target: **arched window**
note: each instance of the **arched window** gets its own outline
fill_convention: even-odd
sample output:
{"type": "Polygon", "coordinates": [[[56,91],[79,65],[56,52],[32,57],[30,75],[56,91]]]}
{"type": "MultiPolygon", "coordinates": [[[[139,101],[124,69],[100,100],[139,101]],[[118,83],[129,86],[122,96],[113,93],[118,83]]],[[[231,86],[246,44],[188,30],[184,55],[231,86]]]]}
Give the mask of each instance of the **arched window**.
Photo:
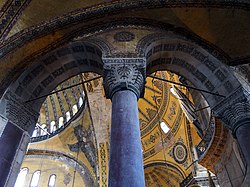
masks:
{"type": "Polygon", "coordinates": [[[59,128],[63,126],[64,120],[63,116],[62,118],[61,116],[59,119],[59,128]]]}
{"type": "Polygon", "coordinates": [[[41,130],[41,134],[42,136],[47,134],[47,129],[46,124],[42,124],[41,127],[43,128],[39,130],[41,130]]]}
{"type": "Polygon", "coordinates": [[[71,117],[70,114],[69,110],[67,113],[66,111],[66,120],[69,121],[71,117]]]}
{"type": "Polygon", "coordinates": [[[21,172],[19,173],[14,187],[23,187],[24,186],[26,177],[28,173],[28,168],[23,168],[19,171],[21,172]]]}
{"type": "Polygon", "coordinates": [[[30,187],[37,187],[39,182],[41,172],[39,171],[35,171],[33,175],[31,180],[30,187]]]}
{"type": "Polygon", "coordinates": [[[81,98],[80,96],[78,104],[80,108],[82,106],[83,102],[82,96],[81,98]]]}
{"type": "Polygon", "coordinates": [[[72,111],[73,115],[75,115],[77,113],[78,109],[76,103],[74,106],[73,104],[72,111]]]}
{"type": "Polygon", "coordinates": [[[170,129],[166,124],[166,123],[162,121],[160,124],[160,126],[164,133],[167,133],[170,129]]]}
{"type": "Polygon", "coordinates": [[[32,134],[32,137],[37,137],[38,133],[38,131],[37,127],[36,127],[32,134]]]}
{"type": "Polygon", "coordinates": [[[54,132],[56,129],[55,121],[51,121],[50,126],[50,133],[54,132]]]}
{"type": "Polygon", "coordinates": [[[50,176],[49,180],[48,187],[54,187],[56,183],[56,175],[54,174],[50,176]]]}

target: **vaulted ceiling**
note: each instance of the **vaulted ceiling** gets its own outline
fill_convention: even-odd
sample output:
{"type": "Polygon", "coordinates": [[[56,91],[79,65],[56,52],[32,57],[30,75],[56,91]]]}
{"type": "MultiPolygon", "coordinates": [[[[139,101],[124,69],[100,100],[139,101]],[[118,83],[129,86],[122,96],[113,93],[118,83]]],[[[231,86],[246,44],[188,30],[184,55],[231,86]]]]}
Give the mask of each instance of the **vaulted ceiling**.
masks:
{"type": "MultiPolygon", "coordinates": [[[[223,56],[223,63],[230,65],[250,63],[250,4],[248,0],[237,2],[224,0],[204,2],[190,0],[186,2],[182,1],[134,1],[130,0],[118,1],[101,1],[97,0],[87,1],[73,0],[69,1],[53,0],[1,0],[0,5],[1,9],[0,20],[0,95],[2,95],[8,86],[13,82],[26,70],[32,65],[38,63],[41,58],[57,48],[82,41],[91,43],[103,49],[103,57],[133,57],[144,53],[139,46],[143,44],[142,40],[153,35],[169,34],[167,38],[174,42],[184,38],[213,50],[215,56],[223,56]]],[[[187,167],[193,162],[191,144],[198,144],[200,140],[193,126],[188,124],[176,98],[168,91],[172,85],[151,78],[147,78],[145,97],[139,100],[139,110],[146,179],[148,187],[158,183],[175,185],[188,176],[192,168],[187,167]],[[164,122],[172,129],[165,135],[160,128],[160,121],[164,122]]],[[[110,120],[110,114],[111,103],[105,99],[101,79],[94,83],[89,83],[89,87],[86,91],[88,95],[90,112],[85,113],[90,117],[82,117],[83,121],[67,128],[49,141],[55,141],[60,148],[51,145],[53,149],[58,149],[65,152],[70,151],[72,157],[76,156],[75,149],[70,149],[77,141],[76,129],[77,124],[84,127],[83,122],[87,122],[88,128],[92,125],[95,129],[96,143],[95,149],[108,151],[110,120]],[[70,142],[66,143],[70,136],[70,142]]],[[[45,118],[45,110],[55,113],[51,101],[56,99],[55,95],[49,98],[50,107],[46,109],[46,106],[41,109],[41,123],[52,122],[45,118]]],[[[157,76],[179,82],[178,76],[170,72],[156,72],[157,76]]],[[[91,168],[91,156],[82,154],[80,159],[88,164],[87,165],[93,177],[95,168],[91,168]]],[[[45,145],[41,142],[31,148],[35,149],[43,149],[45,145]]],[[[192,99],[187,90],[180,88],[185,93],[192,99]]],[[[58,116],[64,115],[60,109],[58,116]]],[[[65,99],[64,104],[70,105],[65,99]]],[[[66,110],[70,110],[69,105],[66,110]]]]}

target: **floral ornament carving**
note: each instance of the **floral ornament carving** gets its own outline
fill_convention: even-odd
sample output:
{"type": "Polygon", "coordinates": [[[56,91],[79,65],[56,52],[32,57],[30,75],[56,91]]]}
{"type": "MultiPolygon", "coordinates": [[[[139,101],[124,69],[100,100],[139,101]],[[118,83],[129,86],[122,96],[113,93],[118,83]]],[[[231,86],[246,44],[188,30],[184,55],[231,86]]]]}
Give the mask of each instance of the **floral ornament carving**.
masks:
{"type": "Polygon", "coordinates": [[[115,59],[108,59],[104,65],[104,87],[107,99],[108,98],[112,98],[115,92],[122,90],[130,90],[132,91],[136,94],[137,98],[143,96],[144,92],[145,81],[146,75],[146,71],[145,60],[143,59],[119,59],[113,58],[115,59]]]}

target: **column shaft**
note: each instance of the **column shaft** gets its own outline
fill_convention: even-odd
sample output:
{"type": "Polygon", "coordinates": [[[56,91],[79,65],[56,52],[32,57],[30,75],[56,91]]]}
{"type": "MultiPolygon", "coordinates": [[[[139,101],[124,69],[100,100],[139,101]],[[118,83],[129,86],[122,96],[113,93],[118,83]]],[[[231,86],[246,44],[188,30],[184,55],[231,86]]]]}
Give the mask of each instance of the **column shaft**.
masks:
{"type": "Polygon", "coordinates": [[[109,178],[109,187],[145,187],[144,176],[142,150],[140,134],[138,111],[137,97],[132,91],[128,90],[117,91],[113,96],[112,101],[112,116],[110,149],[109,178]]]}
{"type": "Polygon", "coordinates": [[[250,164],[250,144],[249,146],[250,140],[250,124],[246,123],[246,124],[239,126],[237,130],[236,131],[236,137],[243,154],[247,164],[247,169],[246,174],[243,185],[241,186],[244,187],[249,186],[250,182],[250,168],[249,170],[250,164]]]}
{"type": "MultiPolygon", "coordinates": [[[[22,130],[15,125],[10,122],[6,122],[5,127],[0,135],[0,167],[0,186],[4,187],[5,186],[14,186],[17,176],[20,170],[20,168],[26,149],[29,142],[29,136],[22,130]]],[[[0,125],[4,125],[5,124],[0,124],[0,125]]]]}

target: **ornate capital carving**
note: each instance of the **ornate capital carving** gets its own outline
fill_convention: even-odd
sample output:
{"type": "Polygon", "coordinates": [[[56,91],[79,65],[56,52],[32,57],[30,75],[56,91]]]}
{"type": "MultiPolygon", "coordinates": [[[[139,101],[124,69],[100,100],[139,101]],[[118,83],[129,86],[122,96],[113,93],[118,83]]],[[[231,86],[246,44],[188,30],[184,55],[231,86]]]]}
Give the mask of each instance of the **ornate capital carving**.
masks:
{"type": "Polygon", "coordinates": [[[32,107],[25,103],[15,94],[9,91],[7,91],[4,96],[5,110],[5,114],[6,118],[22,129],[26,131],[30,132],[34,129],[34,125],[36,124],[39,113],[33,110],[32,107]]]}
{"type": "Polygon", "coordinates": [[[238,127],[245,124],[250,122],[250,95],[244,88],[240,87],[228,97],[226,98],[216,106],[213,109],[214,113],[218,116],[229,129],[232,130],[233,134],[234,135],[238,127]]]}
{"type": "Polygon", "coordinates": [[[144,88],[146,76],[146,66],[145,59],[141,58],[122,59],[116,58],[114,59],[103,59],[104,61],[104,87],[106,95],[107,98],[111,99],[115,92],[122,90],[130,90],[134,92],[136,94],[137,98],[142,97],[144,94],[144,88]]]}

